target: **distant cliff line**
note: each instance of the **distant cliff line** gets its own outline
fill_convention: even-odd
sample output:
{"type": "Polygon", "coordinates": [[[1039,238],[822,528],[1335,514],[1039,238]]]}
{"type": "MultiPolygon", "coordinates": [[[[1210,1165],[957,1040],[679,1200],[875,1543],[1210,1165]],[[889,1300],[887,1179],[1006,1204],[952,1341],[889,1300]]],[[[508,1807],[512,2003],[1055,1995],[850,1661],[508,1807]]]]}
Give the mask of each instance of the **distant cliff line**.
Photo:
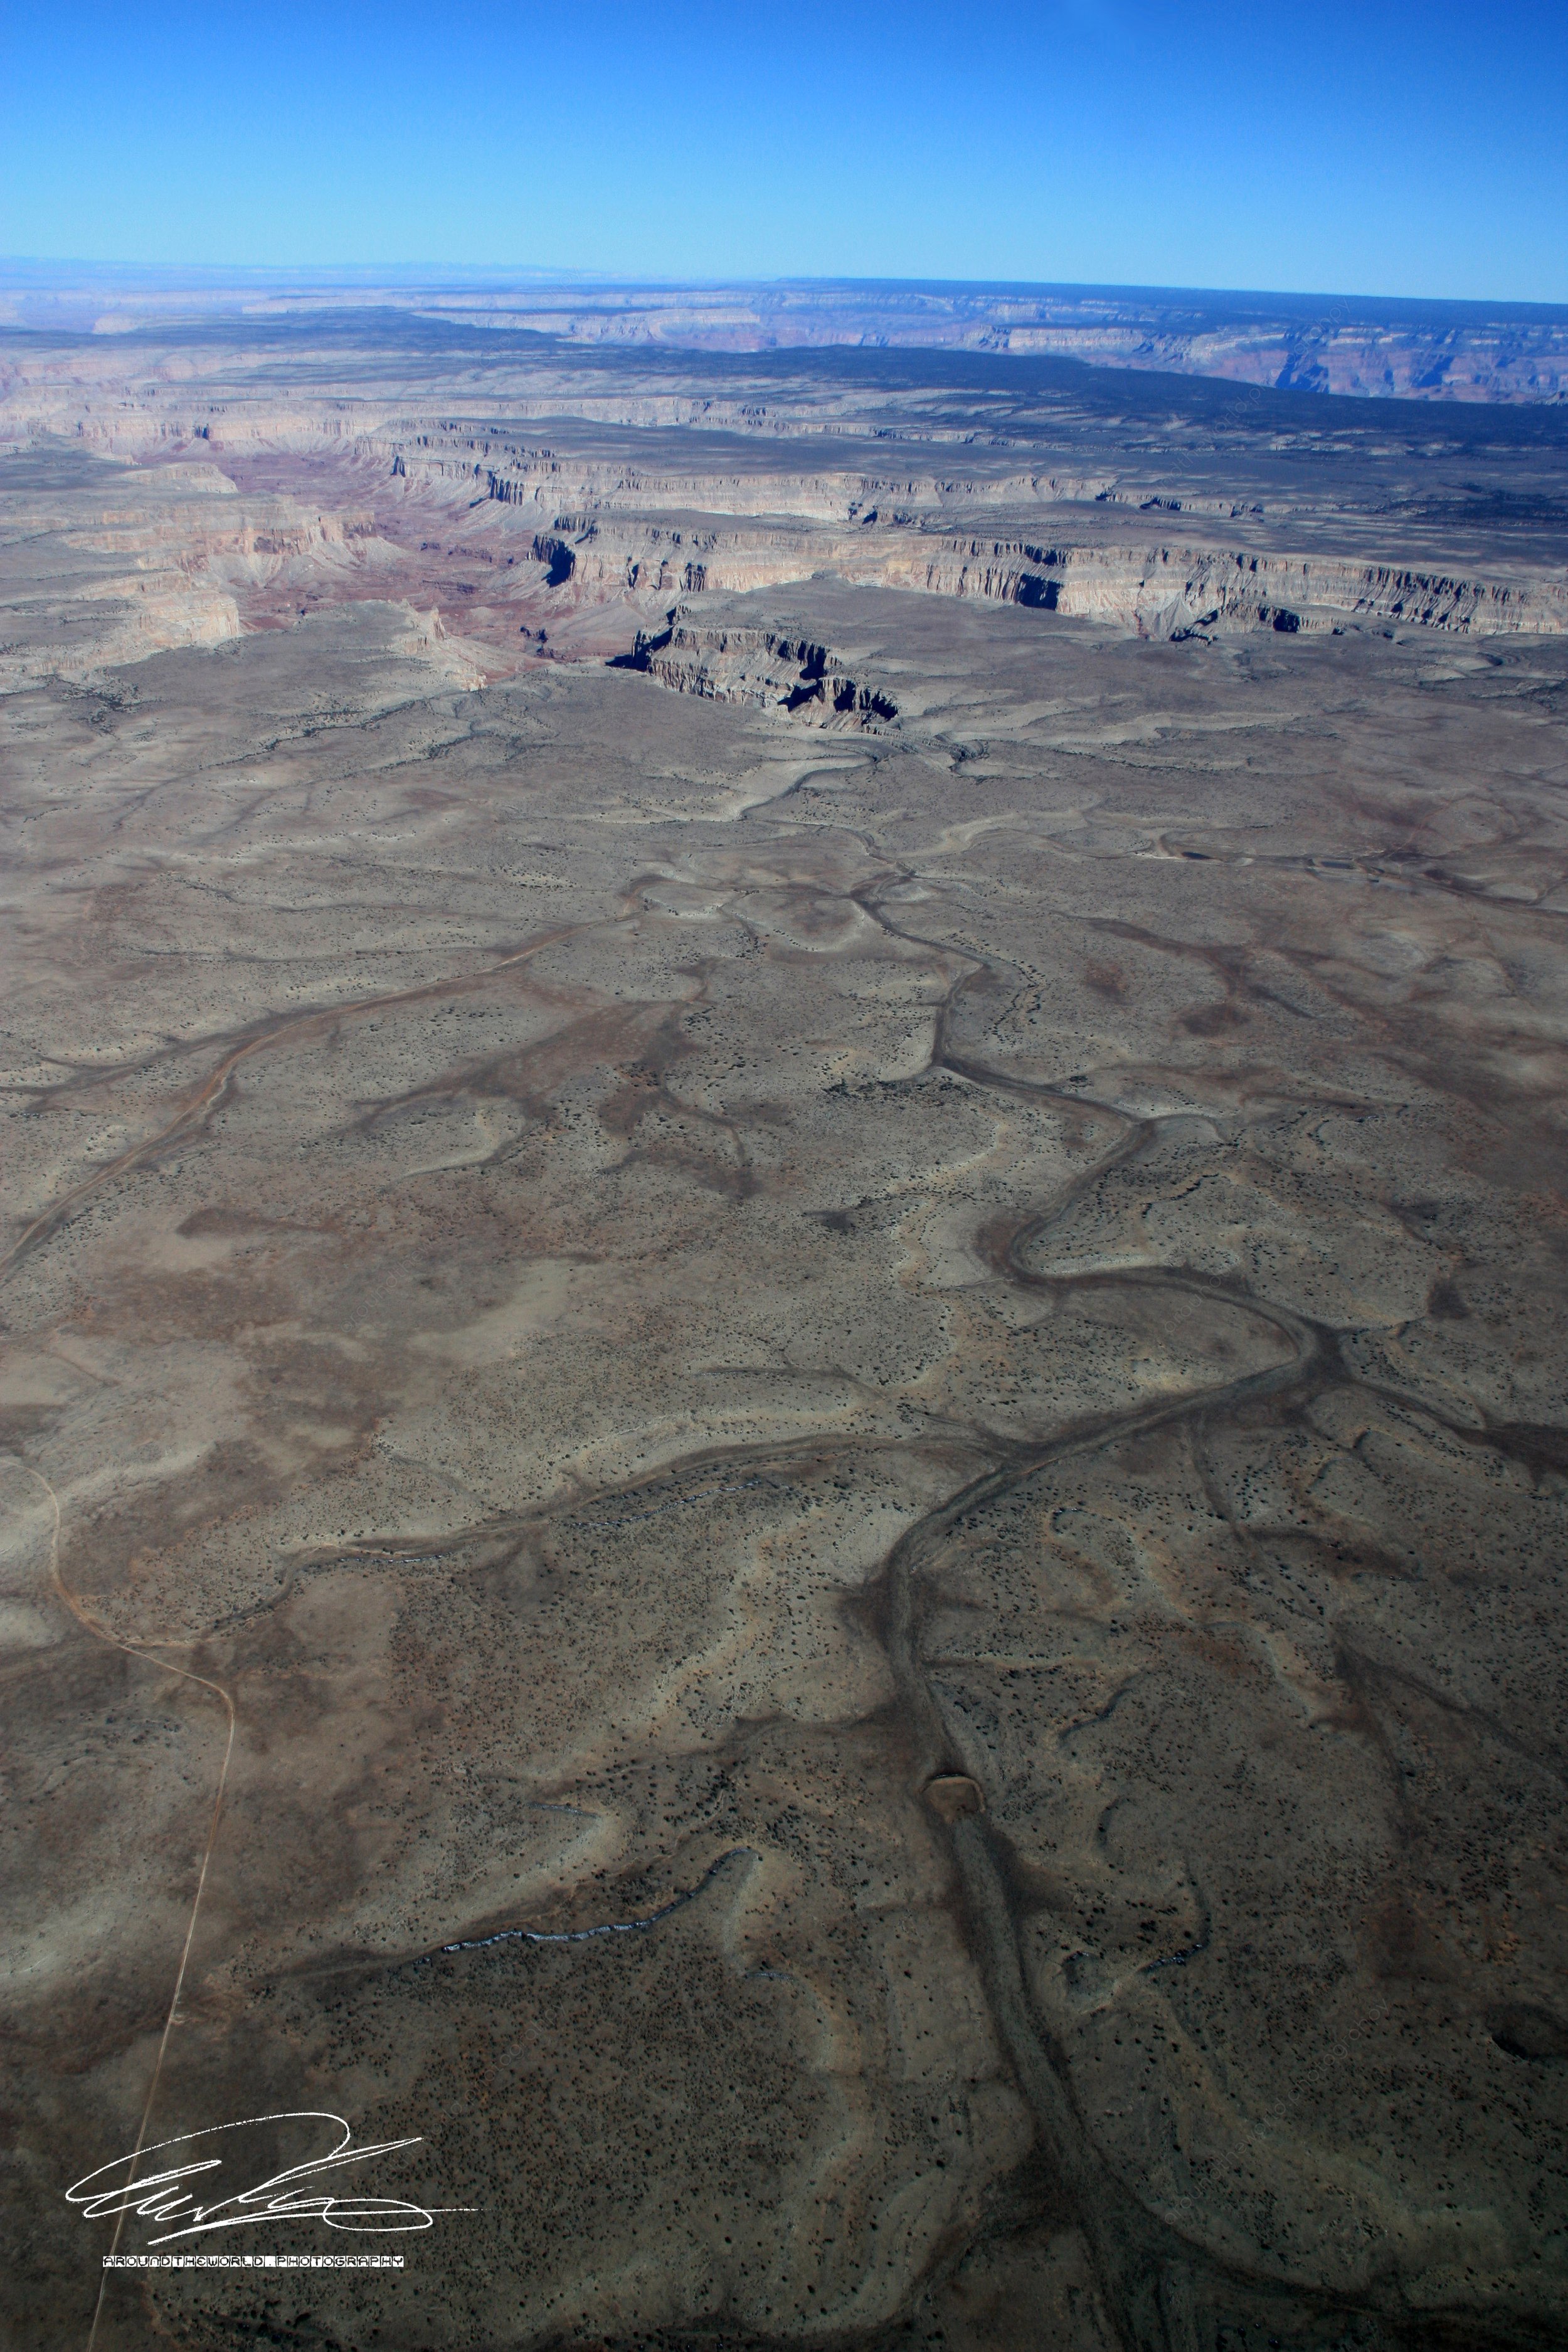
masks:
{"type": "Polygon", "coordinates": [[[1542,304],[1458,302],[1166,289],[852,280],[693,285],[590,282],[532,271],[156,272],[116,268],[0,261],[0,324],[117,331],[177,318],[393,310],[446,322],[540,333],[574,344],[626,344],[728,352],[840,347],[951,351],[1079,361],[1092,365],[1211,378],[1237,385],[1366,398],[1520,404],[1568,404],[1568,308],[1542,304]]]}

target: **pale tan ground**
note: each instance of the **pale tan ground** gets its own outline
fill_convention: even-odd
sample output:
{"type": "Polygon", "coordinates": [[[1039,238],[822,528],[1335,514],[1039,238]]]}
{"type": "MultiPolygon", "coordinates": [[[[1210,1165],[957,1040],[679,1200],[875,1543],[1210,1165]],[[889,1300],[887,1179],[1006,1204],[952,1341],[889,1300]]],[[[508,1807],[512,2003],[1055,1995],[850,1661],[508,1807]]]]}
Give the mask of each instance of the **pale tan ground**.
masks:
{"type": "Polygon", "coordinates": [[[110,2225],[82,2221],[62,2188],[135,2141],[156,2073],[150,2138],[280,2107],[334,2107],[366,2138],[424,2136],[374,2186],[447,2208],[401,2276],[116,2278],[100,2346],[937,2345],[963,2349],[1550,2344],[1568,2314],[1563,1850],[1565,640],[1361,617],[1164,633],[831,575],[728,593],[529,580],[546,646],[509,659],[398,569],[354,571],[331,455],[295,561],[324,593],[290,615],[202,517],[291,489],[213,487],[201,455],[116,467],[55,438],[8,463],[9,582],[28,622],[5,701],[7,1046],[1,1496],[8,1711],[9,2341],[85,2344],[110,2225]],[[158,2058],[233,1707],[234,1747],[176,2019],[158,2058]],[[164,651],[129,638],[141,555],[163,566],[164,651]],[[676,633],[647,673],[605,663],[676,606],[676,633]],[[655,1916],[580,1943],[479,1939],[655,1916]]]}

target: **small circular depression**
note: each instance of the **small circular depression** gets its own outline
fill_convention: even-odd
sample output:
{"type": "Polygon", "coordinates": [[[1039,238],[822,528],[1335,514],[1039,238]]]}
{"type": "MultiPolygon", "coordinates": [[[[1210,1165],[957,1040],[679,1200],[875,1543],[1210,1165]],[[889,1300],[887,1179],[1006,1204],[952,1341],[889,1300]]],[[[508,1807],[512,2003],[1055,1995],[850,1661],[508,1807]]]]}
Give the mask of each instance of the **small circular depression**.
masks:
{"type": "Polygon", "coordinates": [[[1568,2022],[1547,2010],[1530,2004],[1515,2004],[1491,2011],[1486,2021],[1490,2037],[1510,2057],[1536,2063],[1568,2059],[1568,2022]]]}
{"type": "Polygon", "coordinates": [[[985,1809],[984,1793],[976,1781],[966,1775],[948,1773],[936,1776],[926,1784],[923,1793],[926,1800],[942,1819],[951,1822],[963,1815],[983,1813],[985,1809]]]}

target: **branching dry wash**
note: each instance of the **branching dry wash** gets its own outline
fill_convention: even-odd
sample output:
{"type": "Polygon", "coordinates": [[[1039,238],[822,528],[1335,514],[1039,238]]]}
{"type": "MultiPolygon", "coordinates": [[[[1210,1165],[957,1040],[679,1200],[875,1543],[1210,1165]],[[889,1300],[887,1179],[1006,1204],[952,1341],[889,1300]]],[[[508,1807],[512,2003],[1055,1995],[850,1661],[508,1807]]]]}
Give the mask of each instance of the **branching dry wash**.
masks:
{"type": "Polygon", "coordinates": [[[771,2346],[1166,2352],[1545,2347],[1568,2314],[1564,1723],[1565,451],[1561,412],[1364,406],[993,358],[593,349],[496,330],[332,315],[5,345],[5,830],[9,922],[1,1492],[10,1753],[7,2327],[18,2343],[86,2343],[110,2237],[61,2193],[96,2163],[237,2117],[331,2110],[374,2142],[423,2137],[377,2189],[440,2210],[402,2273],[111,2274],[97,2347],[771,2346]]]}

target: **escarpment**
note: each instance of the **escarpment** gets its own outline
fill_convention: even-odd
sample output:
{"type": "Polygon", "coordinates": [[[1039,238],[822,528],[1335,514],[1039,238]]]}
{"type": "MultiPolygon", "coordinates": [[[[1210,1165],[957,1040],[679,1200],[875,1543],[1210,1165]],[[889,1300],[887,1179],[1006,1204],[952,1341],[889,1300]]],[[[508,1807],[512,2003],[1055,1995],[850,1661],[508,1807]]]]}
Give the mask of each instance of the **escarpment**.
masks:
{"type": "MultiPolygon", "coordinates": [[[[1138,637],[1180,640],[1405,627],[1473,637],[1560,635],[1568,625],[1568,459],[1554,459],[1521,498],[1507,452],[1454,426],[1445,457],[1431,431],[1298,422],[1288,402],[1224,416],[1120,391],[1115,415],[1078,388],[1031,391],[1011,363],[940,392],[898,376],[737,362],[727,387],[714,389],[711,365],[616,348],[528,347],[487,330],[484,368],[326,335],[308,386],[249,329],[205,344],[198,365],[178,344],[19,343],[0,367],[0,446],[93,453],[98,493],[58,518],[106,621],[49,656],[80,677],[162,647],[291,625],[324,605],[387,602],[429,618],[474,676],[626,655],[659,682],[787,703],[801,677],[743,675],[709,647],[652,646],[679,603],[684,627],[699,625],[699,600],[797,585],[816,578],[1025,608],[1138,637]]],[[[796,710],[874,724],[879,714],[855,696],[840,709],[822,677],[796,710]]],[[[27,588],[16,583],[6,673],[29,674],[27,588]]]]}
{"type": "Polygon", "coordinates": [[[638,633],[632,652],[617,665],[640,672],[672,692],[779,711],[805,724],[821,728],[862,730],[898,717],[897,706],[886,692],[847,675],[827,646],[772,631],[742,627],[707,626],[678,617],[662,633],[638,633]]]}
{"type": "Polygon", "coordinates": [[[1458,578],[1394,567],[1198,545],[1041,545],[945,541],[933,551],[891,549],[879,576],[882,583],[1039,607],[1153,635],[1203,629],[1269,629],[1290,632],[1336,626],[1346,617],[1394,621],[1464,632],[1559,634],[1568,627],[1568,583],[1549,580],[1510,583],[1458,578]]]}

